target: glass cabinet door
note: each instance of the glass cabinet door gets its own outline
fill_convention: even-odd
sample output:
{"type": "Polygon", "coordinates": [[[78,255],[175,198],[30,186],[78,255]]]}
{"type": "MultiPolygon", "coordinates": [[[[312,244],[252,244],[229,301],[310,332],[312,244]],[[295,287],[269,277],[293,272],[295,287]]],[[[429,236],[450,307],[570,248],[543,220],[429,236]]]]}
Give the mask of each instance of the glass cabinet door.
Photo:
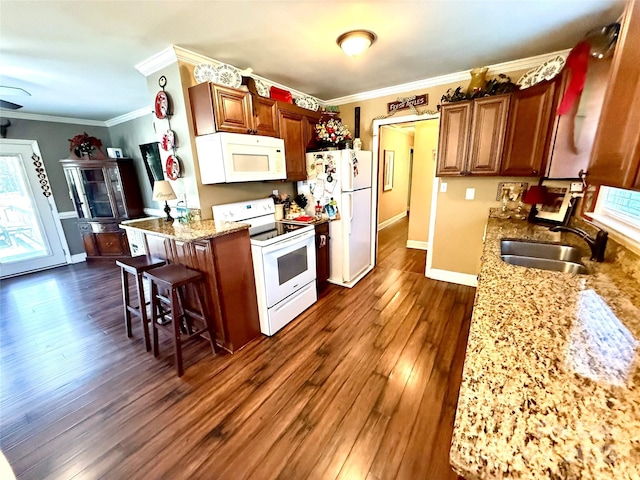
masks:
{"type": "Polygon", "coordinates": [[[127,218],[128,216],[125,200],[121,184],[119,171],[117,167],[107,167],[105,169],[107,177],[109,181],[109,186],[113,200],[113,207],[116,211],[116,217],[121,218],[127,218]]]}
{"type": "Polygon", "coordinates": [[[84,191],[83,185],[83,181],[78,168],[65,168],[64,171],[69,188],[70,196],[74,204],[79,219],[80,218],[91,218],[91,212],[89,208],[89,204],[84,191]]]}
{"type": "Polygon", "coordinates": [[[86,168],[81,170],[81,174],[85,191],[85,193],[92,219],[93,218],[115,217],[111,203],[104,173],[102,168],[86,168]]]}

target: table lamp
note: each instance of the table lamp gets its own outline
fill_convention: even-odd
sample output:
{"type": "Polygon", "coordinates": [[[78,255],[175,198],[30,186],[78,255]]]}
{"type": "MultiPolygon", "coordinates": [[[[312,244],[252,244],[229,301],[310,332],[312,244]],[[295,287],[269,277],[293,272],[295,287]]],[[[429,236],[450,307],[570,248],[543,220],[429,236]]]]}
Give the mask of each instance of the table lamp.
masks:
{"type": "Polygon", "coordinates": [[[170,208],[167,201],[169,200],[173,200],[177,198],[173,189],[169,181],[165,180],[160,181],[155,181],[153,189],[153,195],[152,199],[155,201],[164,201],[165,203],[164,211],[168,217],[164,221],[171,222],[174,220],[170,214],[171,209],[170,208]]]}

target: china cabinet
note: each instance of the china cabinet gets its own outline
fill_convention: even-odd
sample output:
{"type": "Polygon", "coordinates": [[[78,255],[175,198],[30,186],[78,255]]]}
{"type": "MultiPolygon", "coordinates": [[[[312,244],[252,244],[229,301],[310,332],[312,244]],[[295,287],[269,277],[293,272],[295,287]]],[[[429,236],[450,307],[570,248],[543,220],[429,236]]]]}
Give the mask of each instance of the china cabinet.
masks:
{"type": "Polygon", "coordinates": [[[88,260],[110,257],[130,256],[126,233],[117,226],[123,220],[138,218],[144,216],[143,206],[133,160],[123,159],[85,160],[61,160],[70,195],[78,217],[78,225],[88,260]]]}

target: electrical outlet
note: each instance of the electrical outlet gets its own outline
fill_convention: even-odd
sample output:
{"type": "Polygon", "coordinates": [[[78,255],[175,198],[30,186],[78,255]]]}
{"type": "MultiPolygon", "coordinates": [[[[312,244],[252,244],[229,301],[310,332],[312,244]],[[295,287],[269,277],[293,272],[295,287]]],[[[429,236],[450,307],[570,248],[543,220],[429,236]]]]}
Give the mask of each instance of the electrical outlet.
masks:
{"type": "Polygon", "coordinates": [[[447,188],[448,184],[446,182],[442,182],[440,185],[440,191],[441,193],[445,193],[447,192],[447,188]]]}
{"type": "Polygon", "coordinates": [[[278,189],[274,189],[272,192],[273,195],[276,196],[279,194],[279,190],[278,189]]]}
{"type": "Polygon", "coordinates": [[[465,196],[465,200],[474,200],[475,198],[475,188],[467,188],[466,191],[465,196]]]}

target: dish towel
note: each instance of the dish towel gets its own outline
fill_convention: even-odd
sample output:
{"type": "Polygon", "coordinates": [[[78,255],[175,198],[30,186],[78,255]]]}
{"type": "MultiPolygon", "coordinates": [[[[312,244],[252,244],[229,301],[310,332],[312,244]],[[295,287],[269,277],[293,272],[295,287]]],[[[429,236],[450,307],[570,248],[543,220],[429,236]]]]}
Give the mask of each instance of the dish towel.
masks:
{"type": "Polygon", "coordinates": [[[558,115],[566,114],[571,108],[576,100],[580,95],[584,87],[585,82],[590,51],[590,45],[586,42],[582,41],[575,46],[571,51],[566,61],[565,68],[570,68],[570,80],[568,86],[557,110],[558,115]]]}

